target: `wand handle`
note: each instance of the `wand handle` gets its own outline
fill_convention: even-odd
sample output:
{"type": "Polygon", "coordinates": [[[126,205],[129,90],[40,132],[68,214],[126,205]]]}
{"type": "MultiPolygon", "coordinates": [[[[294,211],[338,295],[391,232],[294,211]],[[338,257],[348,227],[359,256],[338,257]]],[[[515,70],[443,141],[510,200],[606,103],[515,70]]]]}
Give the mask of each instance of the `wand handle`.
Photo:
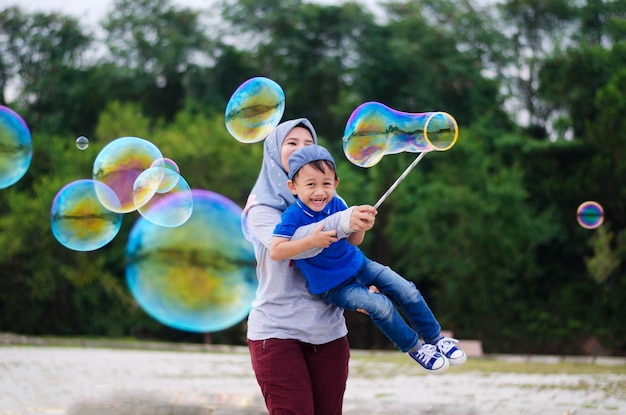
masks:
{"type": "Polygon", "coordinates": [[[419,162],[424,156],[427,152],[421,152],[417,157],[398,178],[380,198],[373,207],[377,209],[389,195],[400,183],[409,173],[419,162]]]}

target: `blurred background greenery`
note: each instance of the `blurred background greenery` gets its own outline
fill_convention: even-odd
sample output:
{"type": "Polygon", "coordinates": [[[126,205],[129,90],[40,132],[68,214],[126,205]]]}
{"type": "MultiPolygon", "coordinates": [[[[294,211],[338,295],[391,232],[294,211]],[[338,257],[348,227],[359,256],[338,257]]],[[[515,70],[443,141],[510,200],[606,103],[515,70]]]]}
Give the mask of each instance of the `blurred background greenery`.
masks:
{"type": "MultiPolygon", "coordinates": [[[[18,5],[0,9],[0,103],[18,112],[30,126],[34,146],[31,168],[18,183],[0,191],[0,332],[46,335],[117,336],[231,344],[245,343],[245,322],[212,336],[182,332],[159,324],[139,308],[128,291],[124,278],[126,237],[138,215],[125,215],[121,232],[110,244],[95,252],[74,252],[57,243],[50,230],[50,206],[57,191],[72,180],[90,178],[94,155],[111,140],[125,136],[139,136],[156,144],[166,157],[174,158],[191,187],[216,191],[243,206],[260,168],[262,144],[239,144],[224,127],[224,108],[233,91],[248,78],[265,75],[282,85],[287,99],[284,119],[307,116],[338,161],[341,194],[349,204],[374,203],[412,161],[416,154],[391,155],[369,170],[354,166],[343,157],[341,139],[349,114],[364,101],[378,101],[405,112],[447,111],[459,121],[460,137],[451,151],[429,154],[380,208],[376,226],[361,245],[366,254],[416,282],[443,326],[459,338],[481,340],[486,353],[626,354],[626,187],[626,3],[615,0],[505,0],[500,2],[437,0],[387,1],[376,16],[357,2],[318,5],[297,0],[223,0],[204,11],[178,7],[167,0],[117,0],[100,27],[83,27],[78,19],[57,13],[24,12],[18,5]],[[595,200],[604,207],[604,225],[587,231],[577,224],[576,209],[585,200],[595,200]],[[75,138],[82,135],[90,139],[88,151],[76,150],[75,138]]],[[[394,347],[365,316],[346,311],[352,347],[386,349],[394,347]]]]}

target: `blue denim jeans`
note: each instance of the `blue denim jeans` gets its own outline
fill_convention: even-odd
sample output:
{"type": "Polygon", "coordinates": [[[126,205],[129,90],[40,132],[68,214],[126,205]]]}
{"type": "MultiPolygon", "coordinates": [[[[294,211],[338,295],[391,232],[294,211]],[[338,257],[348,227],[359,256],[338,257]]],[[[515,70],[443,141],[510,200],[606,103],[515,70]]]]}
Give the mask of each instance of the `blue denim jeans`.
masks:
{"type": "Polygon", "coordinates": [[[414,283],[405,279],[390,268],[365,258],[363,265],[355,275],[340,285],[320,294],[320,298],[326,302],[350,310],[355,310],[359,308],[366,310],[374,323],[402,352],[406,352],[415,346],[418,342],[420,337],[426,342],[433,342],[440,337],[441,327],[421,294],[414,283]],[[369,293],[370,285],[375,285],[381,293],[369,293]],[[396,305],[406,317],[406,321],[399,312],[396,305]]]}

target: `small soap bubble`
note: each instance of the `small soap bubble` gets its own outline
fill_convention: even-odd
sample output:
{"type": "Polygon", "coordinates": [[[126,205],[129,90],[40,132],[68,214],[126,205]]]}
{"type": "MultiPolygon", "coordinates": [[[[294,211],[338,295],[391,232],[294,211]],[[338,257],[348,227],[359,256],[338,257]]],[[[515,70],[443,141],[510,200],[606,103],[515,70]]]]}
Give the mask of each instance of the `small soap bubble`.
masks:
{"type": "Polygon", "coordinates": [[[432,151],[444,151],[450,149],[456,142],[458,135],[458,129],[456,121],[452,116],[444,112],[409,113],[395,110],[383,104],[376,102],[368,102],[359,106],[351,115],[346,125],[343,140],[344,153],[351,162],[362,167],[370,167],[378,163],[384,155],[405,152],[410,152],[414,153],[432,151]]]}
{"type": "Polygon", "coordinates": [[[89,140],[87,137],[83,136],[79,136],[76,140],[76,147],[80,150],[85,150],[88,148],[89,144],[89,140]]]}
{"type": "Polygon", "coordinates": [[[177,227],[164,227],[156,225],[142,216],[136,222],[130,232],[126,249],[127,262],[126,279],[131,293],[142,309],[162,324],[178,329],[195,332],[213,332],[228,328],[243,320],[248,314],[257,289],[256,263],[252,246],[243,236],[241,228],[241,209],[228,198],[211,191],[192,189],[193,213],[185,223],[177,227]]]}
{"type": "Polygon", "coordinates": [[[248,80],[238,87],[229,100],[225,113],[225,120],[227,129],[236,140],[245,143],[253,143],[265,139],[271,130],[279,124],[285,110],[285,95],[281,87],[273,80],[262,77],[256,77],[248,80]]]}
{"type": "Polygon", "coordinates": [[[580,204],[577,210],[577,218],[579,225],[586,229],[594,229],[599,227],[603,222],[604,216],[604,212],[602,206],[598,203],[594,201],[587,201],[580,204]]]}
{"type": "Polygon", "coordinates": [[[119,202],[114,192],[105,185],[97,181],[84,179],[72,182],[65,186],[56,194],[51,207],[51,223],[52,233],[59,243],[70,249],[78,251],[91,251],[99,249],[110,242],[119,232],[122,222],[122,215],[107,209],[100,200],[105,198],[107,206],[119,206],[119,202]]]}
{"type": "Polygon", "coordinates": [[[32,157],[32,144],[30,131],[26,123],[19,114],[7,107],[0,105],[0,189],[9,187],[21,179],[27,171],[31,163],[32,157]]]}

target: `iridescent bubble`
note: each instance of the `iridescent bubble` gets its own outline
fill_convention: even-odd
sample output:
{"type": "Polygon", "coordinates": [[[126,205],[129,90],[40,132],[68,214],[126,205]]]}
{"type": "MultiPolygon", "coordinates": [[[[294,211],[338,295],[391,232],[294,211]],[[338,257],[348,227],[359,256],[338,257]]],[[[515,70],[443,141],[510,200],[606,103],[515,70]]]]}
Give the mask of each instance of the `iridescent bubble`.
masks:
{"type": "Polygon", "coordinates": [[[192,192],[187,182],[176,172],[166,167],[151,167],[140,174],[135,183],[133,191],[138,211],[144,218],[159,226],[172,227],[180,226],[190,218],[193,208],[192,192]],[[163,183],[167,183],[168,191],[163,191],[163,183]]]}
{"type": "Polygon", "coordinates": [[[231,135],[237,140],[244,143],[253,143],[265,139],[271,130],[278,125],[283,115],[285,106],[285,97],[282,88],[273,80],[262,77],[256,77],[248,80],[238,87],[231,97],[226,107],[225,116],[226,126],[231,135]]]}
{"type": "Polygon", "coordinates": [[[602,206],[598,203],[594,201],[586,201],[579,205],[577,212],[577,218],[579,225],[586,229],[594,229],[599,227],[603,223],[604,213],[602,206]]]}
{"type": "MultiPolygon", "coordinates": [[[[145,170],[152,166],[155,161],[163,159],[161,152],[155,145],[145,139],[134,137],[122,137],[114,140],[105,146],[96,157],[93,168],[93,179],[104,183],[114,191],[119,200],[120,206],[108,206],[106,199],[102,201],[109,210],[120,213],[127,213],[137,209],[135,202],[133,190],[134,184],[138,176],[145,170]]],[[[145,199],[144,202],[150,199],[145,199]]]]}
{"type": "Polygon", "coordinates": [[[411,152],[446,151],[454,145],[458,136],[458,127],[455,119],[449,114],[441,112],[409,113],[395,110],[383,104],[376,102],[368,102],[357,107],[348,120],[344,133],[343,142],[344,153],[351,162],[362,167],[370,167],[378,163],[384,155],[405,152],[411,152]]]}
{"type": "Polygon", "coordinates": [[[177,183],[177,178],[179,177],[180,171],[179,167],[176,162],[168,158],[164,158],[162,159],[156,160],[152,163],[151,167],[162,167],[167,168],[173,171],[179,175],[163,175],[160,185],[156,191],[158,193],[165,193],[170,191],[177,183]]]}
{"type": "Polygon", "coordinates": [[[161,323],[182,330],[197,332],[211,332],[225,329],[243,320],[249,312],[257,286],[254,252],[249,242],[244,239],[241,229],[241,210],[234,202],[214,192],[193,189],[193,214],[186,223],[178,227],[160,227],[142,217],[134,225],[130,232],[127,247],[127,259],[126,278],[131,292],[138,303],[146,312],[161,323]]]}
{"type": "Polygon", "coordinates": [[[14,184],[22,178],[29,168],[32,158],[32,146],[31,135],[28,127],[24,120],[14,111],[7,107],[0,105],[0,189],[8,187],[14,184]]]}
{"type": "Polygon", "coordinates": [[[83,150],[87,149],[89,145],[89,141],[87,137],[83,136],[79,136],[76,140],[76,146],[79,150],[83,150]]]}
{"type": "Polygon", "coordinates": [[[78,251],[92,251],[100,248],[110,242],[119,232],[122,222],[122,215],[106,208],[100,200],[105,198],[107,206],[119,206],[119,202],[114,192],[105,185],[97,181],[84,179],[72,182],[61,189],[54,198],[51,209],[51,224],[52,232],[57,241],[66,247],[78,251]]]}

